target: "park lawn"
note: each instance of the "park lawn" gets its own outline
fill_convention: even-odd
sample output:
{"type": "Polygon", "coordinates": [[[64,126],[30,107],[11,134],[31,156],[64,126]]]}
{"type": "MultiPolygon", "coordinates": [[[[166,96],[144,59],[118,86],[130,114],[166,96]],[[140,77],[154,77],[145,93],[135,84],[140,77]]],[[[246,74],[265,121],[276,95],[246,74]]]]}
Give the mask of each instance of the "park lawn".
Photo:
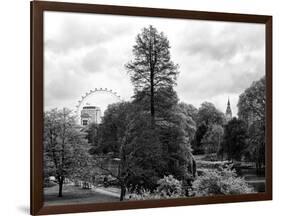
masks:
{"type": "Polygon", "coordinates": [[[116,197],[94,191],[90,189],[84,189],[71,185],[64,185],[63,188],[63,195],[62,197],[58,197],[58,185],[52,187],[44,188],[44,203],[47,205],[57,205],[76,204],[93,203],[112,202],[116,202],[120,200],[116,197]]]}

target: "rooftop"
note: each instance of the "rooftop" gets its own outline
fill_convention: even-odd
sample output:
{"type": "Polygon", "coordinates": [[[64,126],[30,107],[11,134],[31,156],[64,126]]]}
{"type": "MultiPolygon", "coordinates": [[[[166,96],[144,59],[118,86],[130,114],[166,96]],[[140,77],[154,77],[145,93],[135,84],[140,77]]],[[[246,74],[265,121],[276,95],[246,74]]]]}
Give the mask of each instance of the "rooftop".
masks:
{"type": "Polygon", "coordinates": [[[100,110],[100,108],[96,106],[84,106],[83,109],[96,109],[100,110]]]}

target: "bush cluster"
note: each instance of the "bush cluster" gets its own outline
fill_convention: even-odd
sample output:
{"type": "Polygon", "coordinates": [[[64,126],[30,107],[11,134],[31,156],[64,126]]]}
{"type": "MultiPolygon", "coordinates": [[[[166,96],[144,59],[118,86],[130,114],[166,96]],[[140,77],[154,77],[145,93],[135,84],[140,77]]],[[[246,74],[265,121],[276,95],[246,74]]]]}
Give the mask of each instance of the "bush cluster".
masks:
{"type": "Polygon", "coordinates": [[[221,168],[212,170],[213,169],[207,169],[203,170],[203,173],[200,177],[199,175],[195,181],[194,181],[192,186],[193,190],[193,196],[201,196],[222,195],[245,194],[254,192],[253,188],[248,185],[244,179],[245,178],[238,177],[235,171],[231,169],[230,165],[229,167],[225,168],[221,168]]]}
{"type": "Polygon", "coordinates": [[[139,193],[133,192],[130,196],[129,198],[133,200],[141,200],[154,199],[173,198],[178,198],[183,196],[183,187],[182,182],[176,179],[171,175],[167,176],[165,176],[157,182],[158,185],[156,189],[152,192],[148,190],[144,189],[140,190],[140,192],[139,193]]]}
{"type": "MultiPolygon", "coordinates": [[[[245,194],[254,192],[253,188],[249,186],[243,178],[237,176],[236,172],[232,169],[230,165],[225,168],[221,167],[217,169],[203,169],[202,172],[203,172],[201,176],[198,176],[192,184],[192,188],[189,192],[189,196],[194,196],[198,197],[203,196],[224,195],[245,194]]],[[[177,198],[184,197],[184,191],[182,181],[177,180],[171,175],[165,176],[157,182],[159,186],[152,192],[144,189],[139,191],[138,193],[134,192],[129,196],[129,199],[136,200],[158,199],[169,198],[177,198]]]]}

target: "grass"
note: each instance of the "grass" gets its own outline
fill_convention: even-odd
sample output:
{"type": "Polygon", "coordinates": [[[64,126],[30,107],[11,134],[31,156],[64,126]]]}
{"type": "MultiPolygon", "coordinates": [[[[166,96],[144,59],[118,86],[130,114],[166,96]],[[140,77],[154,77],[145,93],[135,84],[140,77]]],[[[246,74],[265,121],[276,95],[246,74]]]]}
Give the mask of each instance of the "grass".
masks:
{"type": "Polygon", "coordinates": [[[52,187],[44,188],[44,200],[46,205],[56,205],[77,204],[93,203],[112,202],[116,202],[120,200],[116,197],[94,191],[90,189],[82,189],[78,187],[71,185],[64,185],[63,188],[63,195],[62,197],[58,197],[58,185],[52,187]]]}

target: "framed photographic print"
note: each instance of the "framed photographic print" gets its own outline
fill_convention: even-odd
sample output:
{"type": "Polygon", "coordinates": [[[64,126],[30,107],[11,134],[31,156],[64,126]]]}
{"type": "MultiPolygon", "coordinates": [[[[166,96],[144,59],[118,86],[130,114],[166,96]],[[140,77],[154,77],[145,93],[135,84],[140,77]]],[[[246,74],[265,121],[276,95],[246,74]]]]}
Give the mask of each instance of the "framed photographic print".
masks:
{"type": "Polygon", "coordinates": [[[31,214],[47,214],[130,209],[263,200],[272,200],[272,17],[268,16],[132,7],[37,1],[32,1],[31,6],[31,214]]]}

